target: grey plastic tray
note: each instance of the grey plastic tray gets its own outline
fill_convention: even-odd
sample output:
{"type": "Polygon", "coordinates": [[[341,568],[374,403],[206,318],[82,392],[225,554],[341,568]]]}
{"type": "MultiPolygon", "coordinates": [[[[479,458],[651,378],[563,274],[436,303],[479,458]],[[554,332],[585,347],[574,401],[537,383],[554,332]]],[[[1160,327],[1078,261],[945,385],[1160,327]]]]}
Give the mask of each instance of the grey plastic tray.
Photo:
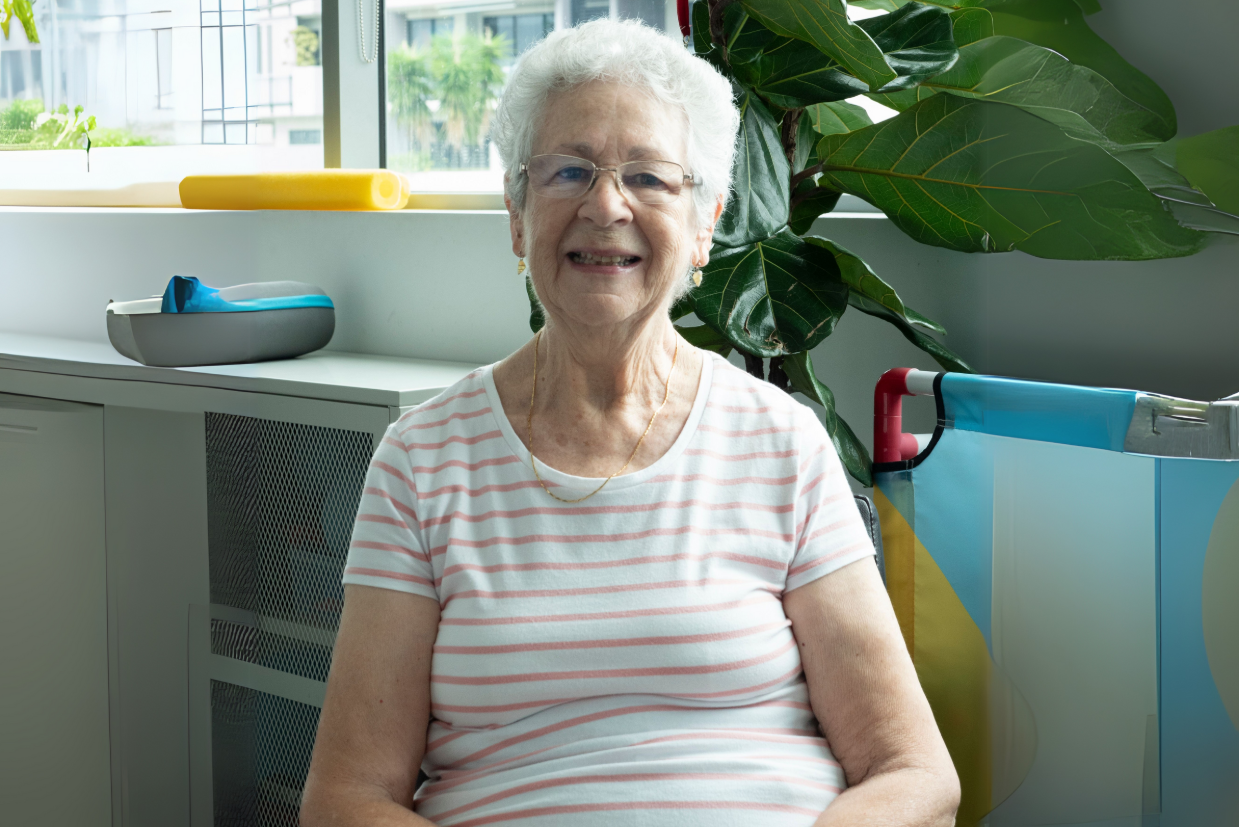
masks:
{"type": "Polygon", "coordinates": [[[329,343],[334,332],[335,310],[321,306],[244,312],[107,314],[107,331],[113,347],[124,356],[148,366],[176,367],[244,363],[290,358],[322,348],[329,343]]]}

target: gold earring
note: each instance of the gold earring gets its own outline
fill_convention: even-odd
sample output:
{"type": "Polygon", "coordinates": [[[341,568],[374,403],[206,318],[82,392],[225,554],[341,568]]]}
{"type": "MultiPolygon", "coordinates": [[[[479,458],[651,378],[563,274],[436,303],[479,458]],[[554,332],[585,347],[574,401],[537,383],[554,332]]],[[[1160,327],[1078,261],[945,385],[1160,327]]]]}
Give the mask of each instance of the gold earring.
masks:
{"type": "Polygon", "coordinates": [[[694,267],[691,277],[695,286],[699,287],[702,281],[703,273],[702,269],[699,267],[694,267]]]}
{"type": "Polygon", "coordinates": [[[526,265],[523,257],[518,259],[517,272],[518,276],[523,275],[526,269],[526,265]]]}

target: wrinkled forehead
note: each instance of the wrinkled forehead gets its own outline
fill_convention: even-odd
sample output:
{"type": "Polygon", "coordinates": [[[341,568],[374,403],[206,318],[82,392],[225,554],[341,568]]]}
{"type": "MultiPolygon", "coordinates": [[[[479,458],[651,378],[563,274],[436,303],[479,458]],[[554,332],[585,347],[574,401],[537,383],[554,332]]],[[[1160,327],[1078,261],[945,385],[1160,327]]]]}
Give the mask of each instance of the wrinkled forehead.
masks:
{"type": "Polygon", "coordinates": [[[638,86],[611,81],[593,81],[551,92],[543,105],[533,143],[533,154],[557,153],[582,157],[602,166],[633,160],[671,160],[687,167],[688,125],[687,115],[681,107],[660,100],[647,90],[638,86]]]}

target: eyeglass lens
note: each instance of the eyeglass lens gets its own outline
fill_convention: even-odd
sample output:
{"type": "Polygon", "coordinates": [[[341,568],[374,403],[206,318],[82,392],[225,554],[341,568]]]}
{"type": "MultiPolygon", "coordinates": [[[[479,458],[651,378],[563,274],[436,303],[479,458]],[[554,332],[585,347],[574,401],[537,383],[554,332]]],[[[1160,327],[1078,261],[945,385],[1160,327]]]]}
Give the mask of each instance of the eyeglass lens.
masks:
{"type": "MultiPolygon", "coordinates": [[[[539,155],[531,158],[526,167],[531,187],[538,195],[555,198],[579,197],[587,191],[595,176],[596,165],[585,159],[561,155],[539,155]]],[[[626,162],[618,167],[622,188],[642,203],[667,203],[679,195],[684,185],[684,170],[679,164],[667,161],[650,160],[626,162]]]]}

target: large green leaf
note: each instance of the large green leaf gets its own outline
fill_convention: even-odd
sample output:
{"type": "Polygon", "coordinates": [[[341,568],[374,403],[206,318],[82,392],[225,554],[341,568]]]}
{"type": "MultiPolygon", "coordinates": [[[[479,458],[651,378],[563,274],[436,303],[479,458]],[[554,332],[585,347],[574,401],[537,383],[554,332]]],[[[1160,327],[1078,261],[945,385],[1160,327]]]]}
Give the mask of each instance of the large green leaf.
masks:
{"type": "Polygon", "coordinates": [[[824,408],[824,426],[846,470],[856,479],[867,487],[872,486],[872,463],[868,451],[845,421],[837,414],[833,392],[816,377],[810,353],[806,351],[787,356],[783,361],[783,368],[794,391],[801,393],[824,408]]]}
{"type": "Polygon", "coordinates": [[[911,1],[909,0],[850,0],[849,6],[879,11],[888,12],[894,11],[911,1]]]}
{"type": "Polygon", "coordinates": [[[1014,106],[936,94],[888,120],[862,130],[823,138],[818,151],[824,162],[822,183],[863,198],[884,211],[899,228],[923,243],[971,252],[1020,250],[1040,257],[1086,260],[1133,260],[1188,255],[1200,249],[1204,236],[1182,227],[1133,173],[1099,147],[1070,138],[1057,127],[1014,106]]]}
{"type": "Polygon", "coordinates": [[[806,237],[805,242],[829,251],[839,267],[841,278],[851,291],[865,296],[899,316],[906,319],[904,304],[894,289],[877,275],[861,258],[833,241],[822,237],[806,237]]]}
{"type": "Polygon", "coordinates": [[[1124,95],[1104,77],[1087,67],[1073,64],[1052,50],[1011,37],[994,36],[959,49],[959,60],[952,68],[922,83],[914,92],[901,93],[923,99],[938,91],[1014,105],[1056,124],[1072,137],[1101,144],[1122,145],[1161,142],[1163,122],[1157,114],[1124,95]]]}
{"type": "Polygon", "coordinates": [[[845,0],[741,0],[745,10],[757,18],[768,28],[778,34],[810,43],[865,83],[868,90],[876,91],[896,78],[897,74],[887,62],[882,50],[865,30],[848,19],[845,0]]]}
{"type": "Polygon", "coordinates": [[[795,234],[802,235],[810,230],[817,218],[833,210],[836,206],[842,194],[838,190],[817,186],[810,180],[802,183],[803,192],[797,195],[790,213],[788,227],[795,234]]]}
{"type": "Polygon", "coordinates": [[[894,324],[916,345],[930,354],[949,370],[972,372],[970,368],[948,348],[911,328],[919,327],[944,336],[947,332],[941,325],[906,306],[893,288],[876,274],[860,257],[833,241],[818,237],[806,237],[806,242],[827,249],[834,255],[841,272],[841,277],[849,287],[849,305],[867,313],[877,316],[894,324]]]}
{"type": "MultiPolygon", "coordinates": [[[[840,133],[862,128],[872,123],[863,109],[853,104],[840,101],[818,104],[806,108],[799,125],[797,150],[798,170],[817,164],[816,144],[822,135],[840,133]],[[803,162],[799,160],[804,145],[812,143],[814,150],[810,153],[806,153],[803,162]]],[[[788,226],[797,236],[808,232],[817,218],[835,208],[842,194],[837,190],[817,185],[818,174],[802,181],[793,196],[788,226]]]]}
{"type": "Polygon", "coordinates": [[[1195,187],[1176,166],[1177,151],[1180,139],[1173,139],[1168,142],[1111,150],[1111,154],[1135,174],[1148,189],[1164,201],[1180,224],[1195,230],[1232,234],[1239,234],[1239,215],[1221,208],[1211,201],[1208,195],[1195,187]]]}
{"type": "Polygon", "coordinates": [[[849,132],[872,125],[872,121],[865,110],[858,105],[841,101],[837,102],[817,104],[807,108],[805,114],[810,121],[813,129],[820,136],[849,132]]]}
{"type": "Polygon", "coordinates": [[[953,34],[957,46],[962,47],[994,35],[993,26],[993,19],[988,10],[979,8],[964,8],[952,12],[953,34]]]}
{"type": "Polygon", "coordinates": [[[1141,146],[1111,152],[1125,165],[1152,191],[1166,202],[1178,221],[1186,227],[1207,232],[1239,234],[1239,127],[1230,127],[1190,139],[1176,139],[1151,146],[1141,146]]]}
{"type": "Polygon", "coordinates": [[[797,123],[796,145],[792,165],[792,173],[799,173],[807,167],[817,164],[816,151],[817,142],[820,138],[820,134],[816,132],[811,115],[807,112],[802,112],[797,123]]]}
{"type": "Polygon", "coordinates": [[[714,48],[711,38],[709,23],[709,8],[707,0],[697,0],[692,4],[690,15],[694,50],[698,55],[703,55],[714,48]]]}
{"type": "Polygon", "coordinates": [[[993,35],[1014,37],[1054,50],[1074,63],[1094,70],[1111,82],[1121,93],[1155,114],[1162,121],[1156,134],[1163,140],[1171,138],[1176,130],[1176,118],[1173,105],[1165,93],[1153,80],[1130,64],[1111,46],[1090,28],[1084,16],[1100,9],[1096,0],[925,0],[952,10],[956,43],[961,47],[993,35]]]}
{"type": "Polygon", "coordinates": [[[785,224],[788,218],[790,168],[782,146],[779,124],[752,92],[743,92],[738,102],[741,114],[741,120],[732,175],[733,196],[718,223],[714,237],[716,243],[726,247],[737,247],[769,237],[785,224]]]}
{"type": "Polygon", "coordinates": [[[1156,115],[1162,122],[1156,133],[1163,141],[1173,136],[1178,128],[1174,108],[1167,94],[1150,78],[1130,64],[1111,46],[1090,28],[1079,5],[1073,0],[1009,0],[991,6],[988,10],[993,19],[993,31],[995,35],[1015,37],[1054,50],[1075,64],[1087,67],[1101,74],[1123,94],[1156,115]]]}
{"type": "MultiPolygon", "coordinates": [[[[1001,5],[1013,0],[922,0],[925,2],[951,9],[962,10],[978,7],[991,7],[1001,5]]],[[[869,9],[884,11],[893,11],[911,0],[852,0],[848,5],[869,9]]],[[[1091,15],[1101,10],[1099,0],[1073,0],[1085,14],[1091,15]]]]}
{"type": "Polygon", "coordinates": [[[771,35],[770,40],[757,58],[751,62],[732,61],[732,72],[744,83],[758,90],[761,95],[775,105],[786,108],[798,108],[822,101],[839,101],[865,92],[869,87],[816,50],[812,45],[788,38],[771,35]]]}
{"type": "Polygon", "coordinates": [[[1239,126],[1232,126],[1188,138],[1178,139],[1175,154],[1175,165],[1191,184],[1210,198],[1217,207],[1232,213],[1239,214],[1239,126]]]}
{"type": "Polygon", "coordinates": [[[946,332],[942,326],[906,306],[891,287],[873,272],[863,260],[840,245],[823,238],[807,237],[806,242],[833,251],[841,270],[842,277],[849,286],[849,306],[892,324],[914,345],[934,358],[937,363],[948,371],[974,373],[973,369],[950,349],[915,327],[922,327],[944,336],[946,332]]]}
{"type": "Polygon", "coordinates": [[[890,91],[913,87],[923,80],[945,71],[956,62],[958,51],[952,36],[952,22],[948,12],[942,8],[918,3],[908,3],[892,13],[859,21],[858,25],[865,30],[884,53],[887,62],[898,77],[884,85],[883,90],[890,91]]]}
{"type": "MultiPolygon", "coordinates": [[[[756,88],[764,98],[779,106],[795,108],[821,102],[838,101],[869,91],[869,85],[804,41],[775,34],[745,12],[733,13],[735,6],[728,8],[725,17],[732,71],[745,83],[756,88]]],[[[895,13],[867,19],[856,24],[870,34],[897,76],[883,86],[884,91],[908,88],[948,68],[956,59],[957,50],[951,37],[951,21],[945,10],[910,2],[895,13]]]]}
{"type": "Polygon", "coordinates": [[[811,348],[828,336],[847,307],[848,288],[840,279],[838,267],[829,252],[807,244],[785,227],[770,238],[734,249],[714,247],[700,287],[693,292],[695,310],[699,319],[723,333],[740,350],[763,357],[779,356],[811,348]]]}

